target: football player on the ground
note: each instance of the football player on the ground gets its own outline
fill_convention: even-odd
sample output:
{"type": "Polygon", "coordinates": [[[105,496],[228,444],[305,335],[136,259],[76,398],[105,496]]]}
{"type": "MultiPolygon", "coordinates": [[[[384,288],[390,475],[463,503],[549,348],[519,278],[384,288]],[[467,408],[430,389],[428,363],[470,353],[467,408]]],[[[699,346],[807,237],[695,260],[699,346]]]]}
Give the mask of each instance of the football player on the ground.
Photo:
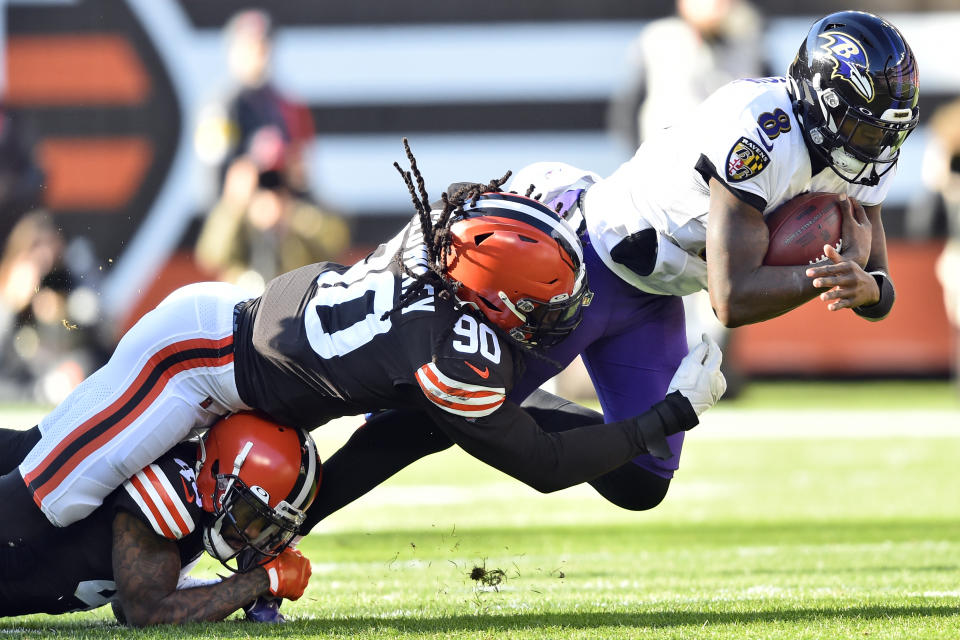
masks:
{"type": "MultiPolygon", "coordinates": [[[[634,156],[607,179],[558,163],[539,163],[520,171],[511,184],[521,193],[528,183],[582,232],[586,269],[596,298],[571,336],[545,353],[563,367],[581,355],[597,392],[603,416],[537,389],[558,371],[545,359],[532,360],[508,397],[518,403],[548,431],[639,414],[662,399],[687,348],[681,296],[707,288],[718,317],[729,326],[763,321],[788,311],[819,295],[832,311],[847,308],[870,321],[886,317],[895,301],[879,210],[894,176],[900,146],[918,123],[918,74],[913,52],[895,27],[876,15],[849,11],[829,15],[812,25],[785,77],[740,80],[722,87],[691,116],[647,139],[634,156]],[[844,199],[843,250],[825,249],[831,261],[812,267],[772,267],[761,264],[769,243],[764,216],[792,197],[808,191],[832,192],[844,199]]],[[[327,461],[328,479],[308,517],[307,527],[358,497],[416,459],[449,446],[449,440],[419,414],[390,412],[376,415],[327,461]]],[[[679,462],[684,432],[668,437],[673,455],[664,460],[644,453],[611,472],[589,481],[609,501],[633,511],[653,508],[663,500],[679,462]]]]}
{"type": "Polygon", "coordinates": [[[68,525],[95,510],[107,493],[197,428],[208,424],[221,414],[253,408],[286,425],[313,428],[335,417],[391,408],[418,409],[450,440],[483,461],[539,489],[549,491],[581,483],[616,468],[638,455],[672,456],[666,437],[695,426],[700,413],[715,403],[724,390],[719,348],[707,342],[681,364],[669,394],[664,386],[659,402],[638,415],[560,433],[546,433],[507,396],[524,365],[538,361],[537,350],[561,341],[579,324],[582,307],[590,300],[580,239],[569,225],[543,204],[522,195],[498,193],[500,183],[469,185],[444,199],[442,210],[432,210],[411,153],[414,175],[403,174],[418,214],[397,236],[351,268],[327,262],[296,269],[269,282],[263,295],[252,299],[235,287],[220,283],[193,284],[176,291],[126,333],[109,362],[81,385],[39,425],[41,437],[17,469],[0,478],[0,502],[18,510],[21,518],[0,520],[0,546],[26,538],[31,528],[68,525]]]}
{"type": "MultiPolygon", "coordinates": [[[[313,441],[305,431],[278,426],[252,414],[236,414],[213,425],[202,441],[181,444],[131,477],[87,517],[63,529],[50,525],[27,543],[8,548],[0,568],[0,617],[37,613],[57,614],[95,608],[111,602],[133,626],[220,620],[262,595],[298,599],[305,589],[311,572],[309,560],[289,547],[320,482],[321,466],[313,441]],[[209,584],[194,587],[187,575],[204,550],[225,564],[245,549],[263,555],[265,563],[209,584]]],[[[18,464],[39,436],[36,428],[26,432],[0,430],[0,468],[6,472],[18,464]]],[[[17,518],[20,514],[5,508],[4,518],[17,518]]]]}

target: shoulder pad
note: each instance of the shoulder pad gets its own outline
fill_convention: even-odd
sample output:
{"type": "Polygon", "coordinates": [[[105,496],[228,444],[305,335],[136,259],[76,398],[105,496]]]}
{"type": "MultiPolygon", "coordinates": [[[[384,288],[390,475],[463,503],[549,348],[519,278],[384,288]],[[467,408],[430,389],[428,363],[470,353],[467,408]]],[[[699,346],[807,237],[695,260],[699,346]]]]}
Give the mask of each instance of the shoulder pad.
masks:
{"type": "MultiPolygon", "coordinates": [[[[738,187],[746,181],[752,182],[772,164],[777,157],[788,157],[797,151],[793,137],[784,134],[798,132],[791,106],[786,96],[785,85],[780,78],[739,79],[723,87],[704,103],[719,124],[706,138],[708,154],[715,163],[719,173],[727,184],[738,187]]],[[[761,194],[766,198],[771,194],[761,194]]]]}
{"type": "Polygon", "coordinates": [[[455,323],[442,342],[435,345],[434,356],[431,361],[418,367],[415,374],[416,380],[427,399],[445,411],[468,418],[477,418],[490,415],[502,405],[506,394],[513,386],[515,347],[507,343],[486,323],[468,313],[462,313],[445,321],[455,323]]]}
{"type": "Polygon", "coordinates": [[[179,540],[196,530],[201,509],[194,468],[186,462],[173,456],[167,456],[139,471],[122,485],[129,500],[123,501],[132,512],[148,522],[158,535],[171,540],[179,540]]]}
{"type": "MultiPolygon", "coordinates": [[[[416,379],[426,398],[444,411],[467,418],[478,418],[490,415],[502,405],[505,399],[506,391],[505,386],[495,386],[499,376],[492,380],[491,365],[477,366],[464,359],[462,369],[471,368],[473,375],[468,377],[464,371],[445,373],[437,363],[429,362],[420,367],[416,373],[416,379]],[[465,382],[470,377],[474,378],[473,382],[465,382]]],[[[444,369],[453,370],[449,362],[445,362],[444,369]]]]}

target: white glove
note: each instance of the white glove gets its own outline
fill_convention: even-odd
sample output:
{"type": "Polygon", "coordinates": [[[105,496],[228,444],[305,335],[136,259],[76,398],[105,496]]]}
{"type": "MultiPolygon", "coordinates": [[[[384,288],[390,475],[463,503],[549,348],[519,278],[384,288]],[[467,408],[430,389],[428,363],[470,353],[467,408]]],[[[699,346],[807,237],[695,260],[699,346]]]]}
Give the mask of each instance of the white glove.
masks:
{"type": "Polygon", "coordinates": [[[703,334],[701,343],[695,346],[681,362],[668,388],[668,393],[679,391],[690,403],[698,416],[715,405],[726,390],[726,381],[720,370],[722,353],[718,345],[707,334],[703,334]]]}

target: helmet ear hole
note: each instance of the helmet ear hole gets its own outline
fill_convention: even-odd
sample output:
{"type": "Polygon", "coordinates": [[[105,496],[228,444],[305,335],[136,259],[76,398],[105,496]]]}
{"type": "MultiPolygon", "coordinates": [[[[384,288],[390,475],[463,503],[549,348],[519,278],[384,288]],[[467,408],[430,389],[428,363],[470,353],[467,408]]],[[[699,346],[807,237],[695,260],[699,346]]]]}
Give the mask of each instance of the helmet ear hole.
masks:
{"type": "Polygon", "coordinates": [[[474,243],[478,246],[493,235],[493,232],[487,233],[479,234],[474,237],[474,243]]]}
{"type": "Polygon", "coordinates": [[[498,307],[485,297],[478,295],[477,294],[477,298],[487,306],[490,310],[495,311],[499,311],[500,309],[498,307]]]}

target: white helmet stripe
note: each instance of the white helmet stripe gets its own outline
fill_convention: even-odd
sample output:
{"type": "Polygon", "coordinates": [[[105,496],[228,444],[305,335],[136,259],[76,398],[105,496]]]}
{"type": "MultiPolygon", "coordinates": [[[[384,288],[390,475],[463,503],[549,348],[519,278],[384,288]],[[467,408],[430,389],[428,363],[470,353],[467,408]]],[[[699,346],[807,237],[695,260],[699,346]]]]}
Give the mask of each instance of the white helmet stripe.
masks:
{"type": "Polygon", "coordinates": [[[557,217],[544,213],[527,203],[499,197],[497,198],[482,198],[478,200],[475,207],[470,207],[470,210],[477,209],[507,209],[531,216],[541,223],[557,231],[570,246],[575,253],[579,264],[583,264],[583,258],[581,245],[573,230],[567,224],[557,217]]]}

